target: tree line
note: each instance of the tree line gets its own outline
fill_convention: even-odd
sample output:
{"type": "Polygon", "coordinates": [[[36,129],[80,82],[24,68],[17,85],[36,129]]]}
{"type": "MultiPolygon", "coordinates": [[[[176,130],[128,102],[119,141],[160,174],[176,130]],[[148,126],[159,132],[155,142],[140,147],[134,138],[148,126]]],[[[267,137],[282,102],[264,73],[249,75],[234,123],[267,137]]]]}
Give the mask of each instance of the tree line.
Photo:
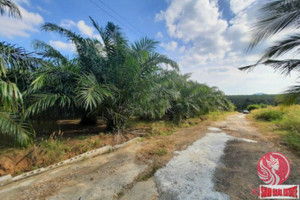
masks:
{"type": "MultiPolygon", "coordinates": [[[[113,132],[122,130],[126,125],[127,120],[133,116],[143,119],[167,119],[179,123],[184,119],[201,115],[218,110],[231,110],[233,106],[219,89],[192,81],[189,74],[181,74],[177,63],[166,56],[156,52],[157,41],[145,37],[133,43],[129,42],[120,27],[110,22],[104,27],[100,27],[94,19],[90,18],[93,25],[102,39],[88,38],[52,23],[46,23],[40,28],[44,31],[58,33],[65,37],[75,45],[76,51],[74,58],[69,58],[45,42],[38,40],[33,41],[34,52],[28,52],[23,48],[0,41],[0,88],[1,92],[0,131],[0,137],[8,138],[15,144],[25,146],[31,143],[35,135],[35,131],[31,124],[32,120],[44,120],[66,118],[80,118],[81,125],[96,125],[97,117],[101,117],[106,121],[107,129],[113,132]]],[[[10,16],[20,17],[20,13],[15,5],[9,1],[0,1],[0,8],[2,16],[8,8],[10,16]]]]}

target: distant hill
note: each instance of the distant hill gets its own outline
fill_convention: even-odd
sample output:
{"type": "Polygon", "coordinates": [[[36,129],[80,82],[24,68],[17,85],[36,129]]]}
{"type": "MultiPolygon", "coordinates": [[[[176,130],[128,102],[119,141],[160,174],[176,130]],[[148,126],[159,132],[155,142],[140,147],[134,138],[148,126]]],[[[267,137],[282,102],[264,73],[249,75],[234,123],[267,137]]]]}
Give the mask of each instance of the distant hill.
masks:
{"type": "Polygon", "coordinates": [[[258,94],[250,95],[228,95],[227,97],[236,107],[236,109],[240,111],[241,110],[246,109],[247,106],[251,104],[264,104],[273,105],[277,105],[276,99],[275,99],[277,95],[270,95],[262,93],[256,93],[258,94]]]}
{"type": "Polygon", "coordinates": [[[256,94],[252,94],[255,95],[268,95],[264,93],[254,93],[256,94]]]}

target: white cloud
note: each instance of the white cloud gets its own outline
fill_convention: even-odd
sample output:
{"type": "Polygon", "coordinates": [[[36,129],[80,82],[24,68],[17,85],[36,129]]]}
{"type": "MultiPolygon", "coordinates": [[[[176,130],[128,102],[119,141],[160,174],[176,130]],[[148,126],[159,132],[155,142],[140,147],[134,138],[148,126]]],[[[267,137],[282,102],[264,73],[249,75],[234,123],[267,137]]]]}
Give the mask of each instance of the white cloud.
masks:
{"type": "Polygon", "coordinates": [[[25,4],[25,5],[29,6],[30,4],[29,0],[14,0],[15,3],[20,4],[25,4]]]}
{"type": "Polygon", "coordinates": [[[62,50],[70,52],[71,50],[71,52],[75,52],[76,50],[76,48],[74,44],[72,43],[68,43],[61,41],[55,41],[51,40],[50,39],[49,44],[52,46],[56,49],[58,50],[62,50]]]}
{"type": "Polygon", "coordinates": [[[94,33],[95,31],[94,27],[87,25],[85,21],[83,20],[79,20],[77,23],[72,20],[68,19],[65,19],[61,21],[60,26],[64,27],[65,28],[70,29],[75,27],[79,30],[82,35],[87,36],[93,38],[95,38],[101,41],[103,41],[98,33],[94,33]]]}
{"type": "MultiPolygon", "coordinates": [[[[44,21],[43,17],[37,13],[27,11],[27,10],[20,6],[19,5],[19,9],[21,13],[22,17],[22,19],[18,19],[5,16],[0,17],[0,35],[2,35],[9,38],[13,38],[14,36],[29,37],[31,33],[39,31],[39,27],[44,21]]],[[[23,1],[26,2],[28,1],[23,1]]]]}
{"type": "Polygon", "coordinates": [[[61,21],[60,26],[64,27],[65,28],[70,28],[76,26],[76,24],[73,20],[67,19],[65,19],[61,21]]]}
{"type": "Polygon", "coordinates": [[[160,32],[159,32],[156,34],[156,38],[162,39],[164,37],[162,33],[160,32]]]}
{"type": "Polygon", "coordinates": [[[161,43],[161,45],[159,46],[161,46],[167,49],[167,50],[174,51],[177,49],[178,45],[179,44],[175,41],[172,41],[168,43],[161,43]]]}
{"type": "Polygon", "coordinates": [[[254,2],[256,1],[254,0],[230,0],[230,4],[231,10],[235,13],[237,13],[241,11],[249,6],[254,2]]]}
{"type": "Polygon", "coordinates": [[[77,23],[77,26],[81,33],[89,37],[93,37],[94,29],[86,24],[85,21],[81,20],[77,23]]]}
{"type": "Polygon", "coordinates": [[[288,86],[294,84],[297,76],[293,75],[291,78],[286,78],[267,67],[262,67],[250,73],[242,72],[236,68],[255,63],[258,59],[264,49],[274,40],[282,37],[286,32],[279,35],[263,43],[253,50],[247,53],[247,48],[251,39],[251,30],[258,14],[258,9],[266,0],[229,0],[232,11],[236,15],[229,22],[222,18],[219,6],[216,0],[189,0],[185,1],[179,0],[170,0],[169,5],[166,10],[162,11],[155,16],[155,21],[164,21],[170,41],[162,45],[179,63],[184,73],[193,72],[192,78],[195,80],[217,86],[229,94],[249,94],[259,92],[272,93],[276,93],[280,92],[288,86]],[[177,40],[176,47],[171,45],[173,40],[177,40]],[[177,54],[172,53],[173,49],[178,49],[177,54]]]}
{"type": "Polygon", "coordinates": [[[43,8],[39,6],[36,6],[37,10],[40,10],[38,11],[48,14],[52,13],[50,11],[43,8]]]}

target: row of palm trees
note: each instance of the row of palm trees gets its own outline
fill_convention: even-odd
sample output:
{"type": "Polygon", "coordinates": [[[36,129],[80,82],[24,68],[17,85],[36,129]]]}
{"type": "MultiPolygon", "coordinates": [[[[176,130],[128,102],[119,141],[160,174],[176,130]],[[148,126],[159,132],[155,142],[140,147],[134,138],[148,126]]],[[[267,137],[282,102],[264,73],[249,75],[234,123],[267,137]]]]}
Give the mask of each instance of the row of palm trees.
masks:
{"type": "MultiPolygon", "coordinates": [[[[76,56],[70,59],[48,44],[38,40],[34,41],[34,53],[28,53],[22,48],[11,45],[4,42],[0,43],[0,95],[1,100],[0,115],[0,137],[8,138],[16,144],[25,146],[31,143],[35,133],[29,121],[38,119],[43,120],[80,117],[82,125],[92,125],[96,123],[99,116],[106,120],[108,130],[112,131],[121,130],[125,127],[128,119],[134,116],[145,119],[159,119],[166,118],[179,123],[186,118],[205,114],[211,111],[232,109],[232,104],[227,100],[222,92],[216,88],[190,81],[188,74],[182,75],[176,62],[155,51],[157,42],[146,37],[132,44],[127,40],[120,28],[112,23],[108,23],[105,28],[100,27],[95,20],[91,18],[91,22],[101,37],[101,41],[94,38],[86,38],[76,33],[52,23],[47,23],[42,26],[43,31],[60,33],[76,46],[76,56]]],[[[16,6],[7,0],[0,0],[1,15],[8,10],[12,16],[20,16],[16,6]]]]}

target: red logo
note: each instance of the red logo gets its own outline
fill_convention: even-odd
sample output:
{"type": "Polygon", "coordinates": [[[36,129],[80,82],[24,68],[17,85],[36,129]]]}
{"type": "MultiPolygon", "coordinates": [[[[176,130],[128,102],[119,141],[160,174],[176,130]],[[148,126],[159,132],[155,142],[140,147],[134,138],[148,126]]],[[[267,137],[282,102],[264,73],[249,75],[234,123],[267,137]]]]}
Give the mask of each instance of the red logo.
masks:
{"type": "Polygon", "coordinates": [[[272,152],[265,154],[259,161],[257,167],[258,175],[261,180],[265,183],[269,185],[278,185],[283,183],[287,180],[289,176],[291,171],[290,164],[289,160],[282,154],[277,152],[272,152]]]}

